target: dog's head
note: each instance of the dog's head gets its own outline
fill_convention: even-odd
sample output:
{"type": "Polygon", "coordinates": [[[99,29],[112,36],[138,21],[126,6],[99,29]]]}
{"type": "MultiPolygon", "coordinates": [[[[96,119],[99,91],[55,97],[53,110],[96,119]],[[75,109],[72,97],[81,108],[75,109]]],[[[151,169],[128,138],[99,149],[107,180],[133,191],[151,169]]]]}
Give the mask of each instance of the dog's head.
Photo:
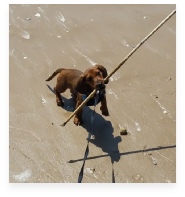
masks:
{"type": "Polygon", "coordinates": [[[101,89],[105,88],[105,84],[109,83],[108,82],[108,80],[104,82],[104,78],[108,77],[107,76],[107,72],[106,68],[100,65],[96,65],[87,69],[81,76],[77,84],[76,89],[79,93],[83,94],[87,94],[91,92],[96,88],[97,89],[101,89]]]}

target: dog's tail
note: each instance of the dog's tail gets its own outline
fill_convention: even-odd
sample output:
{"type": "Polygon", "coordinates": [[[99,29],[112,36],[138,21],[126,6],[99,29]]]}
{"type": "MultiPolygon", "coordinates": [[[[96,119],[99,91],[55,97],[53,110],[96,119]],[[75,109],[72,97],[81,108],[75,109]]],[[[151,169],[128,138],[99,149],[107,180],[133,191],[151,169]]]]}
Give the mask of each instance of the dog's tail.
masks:
{"type": "Polygon", "coordinates": [[[46,80],[46,81],[50,81],[52,79],[63,70],[65,69],[61,68],[59,69],[58,69],[47,79],[46,80]]]}

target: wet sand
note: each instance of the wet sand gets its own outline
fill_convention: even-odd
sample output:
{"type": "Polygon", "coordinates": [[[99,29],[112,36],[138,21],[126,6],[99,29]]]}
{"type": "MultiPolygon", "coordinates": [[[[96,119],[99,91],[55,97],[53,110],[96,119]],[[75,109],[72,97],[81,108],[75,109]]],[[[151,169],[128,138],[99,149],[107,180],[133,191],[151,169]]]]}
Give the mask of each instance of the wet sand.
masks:
{"type": "MultiPolygon", "coordinates": [[[[83,71],[96,63],[101,64],[107,68],[109,74],[127,54],[170,13],[175,9],[175,5],[9,5],[9,94],[10,98],[9,107],[9,183],[77,183],[87,142],[86,138],[90,129],[90,119],[93,108],[85,107],[83,115],[84,125],[79,127],[75,126],[72,119],[64,128],[60,126],[69,116],[74,109],[74,103],[68,90],[63,95],[65,110],[56,105],[53,89],[56,82],[56,78],[49,82],[44,81],[58,68],[74,68],[83,71]],[[73,163],[67,162],[74,159],[73,163]]],[[[166,23],[111,77],[107,88],[107,99],[110,116],[106,117],[102,116],[99,109],[99,104],[96,108],[94,131],[95,138],[90,141],[90,150],[84,172],[83,183],[112,183],[112,162],[113,164],[115,183],[176,183],[176,17],[175,15],[166,23]],[[120,135],[120,130],[123,127],[127,129],[129,135],[120,135]]]]}

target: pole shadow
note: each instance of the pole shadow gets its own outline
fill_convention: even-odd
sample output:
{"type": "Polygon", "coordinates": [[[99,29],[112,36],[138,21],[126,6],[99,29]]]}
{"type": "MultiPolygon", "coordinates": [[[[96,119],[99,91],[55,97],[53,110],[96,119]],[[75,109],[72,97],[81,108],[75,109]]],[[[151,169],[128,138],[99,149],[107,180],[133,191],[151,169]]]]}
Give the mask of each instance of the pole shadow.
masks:
{"type": "MultiPolygon", "coordinates": [[[[120,153],[120,156],[126,155],[135,154],[141,153],[154,151],[159,150],[167,149],[176,148],[176,145],[172,145],[170,146],[159,146],[154,148],[144,149],[131,151],[120,153]]],[[[108,154],[104,155],[99,155],[91,157],[88,157],[87,160],[90,160],[104,157],[111,156],[108,154]]],[[[69,161],[69,163],[79,162],[77,161],[83,161],[83,158],[80,159],[72,160],[69,161]]]]}

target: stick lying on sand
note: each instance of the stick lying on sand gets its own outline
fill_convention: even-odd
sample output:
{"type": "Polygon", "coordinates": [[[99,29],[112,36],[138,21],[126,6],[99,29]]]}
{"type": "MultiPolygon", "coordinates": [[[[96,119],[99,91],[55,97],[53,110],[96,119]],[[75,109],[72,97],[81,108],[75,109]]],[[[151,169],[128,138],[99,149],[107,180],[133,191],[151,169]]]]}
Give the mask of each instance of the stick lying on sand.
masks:
{"type": "MultiPolygon", "coordinates": [[[[137,45],[124,59],[124,60],[121,61],[118,65],[104,80],[105,81],[111,77],[122,65],[126,62],[141,45],[145,43],[144,42],[150,38],[160,27],[176,13],[176,10],[175,10],[169,14],[156,28],[152,31],[137,45]]],[[[69,117],[61,126],[65,126],[67,123],[78,111],[79,110],[93,97],[96,92],[96,89],[93,90],[93,91],[81,104],[69,117]]]]}

